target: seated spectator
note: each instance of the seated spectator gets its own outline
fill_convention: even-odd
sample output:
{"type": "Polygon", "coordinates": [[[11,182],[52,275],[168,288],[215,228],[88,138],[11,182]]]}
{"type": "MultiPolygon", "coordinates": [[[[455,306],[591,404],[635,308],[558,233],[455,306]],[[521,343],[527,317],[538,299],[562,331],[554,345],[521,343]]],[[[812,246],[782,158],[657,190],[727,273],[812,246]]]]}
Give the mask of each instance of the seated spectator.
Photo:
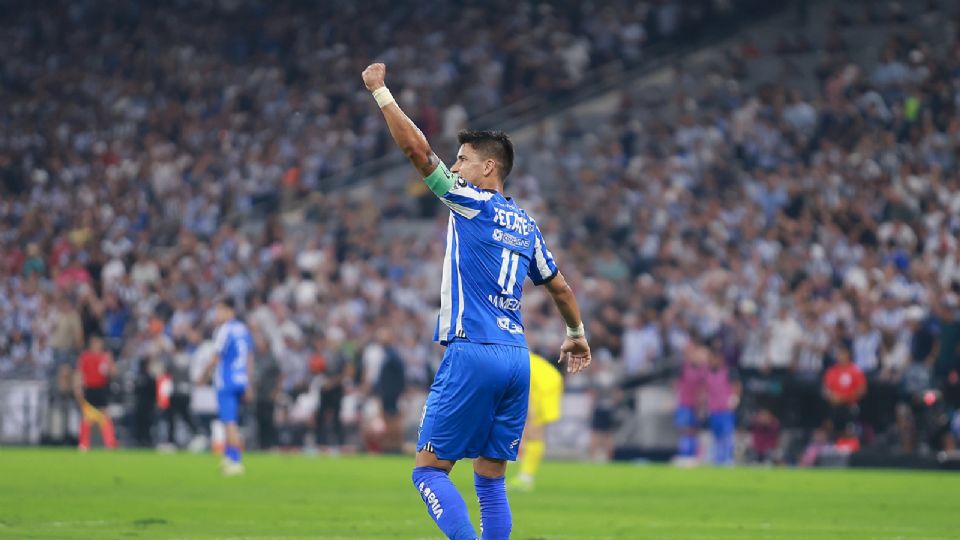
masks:
{"type": "Polygon", "coordinates": [[[751,441],[750,445],[751,459],[759,463],[771,463],[778,460],[778,454],[780,431],[780,423],[769,409],[761,408],[755,415],[750,425],[751,441]]]}

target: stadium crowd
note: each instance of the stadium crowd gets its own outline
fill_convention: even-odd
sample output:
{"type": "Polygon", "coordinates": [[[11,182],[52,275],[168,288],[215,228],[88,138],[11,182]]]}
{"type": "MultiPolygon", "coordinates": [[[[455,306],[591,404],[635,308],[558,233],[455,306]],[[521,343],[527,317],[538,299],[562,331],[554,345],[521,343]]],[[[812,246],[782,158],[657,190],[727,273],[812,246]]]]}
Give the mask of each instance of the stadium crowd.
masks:
{"type": "MultiPolygon", "coordinates": [[[[52,382],[52,415],[73,408],[69,372],[93,335],[102,335],[119,366],[113,398],[126,404],[128,443],[155,445],[158,406],[172,427],[188,403],[207,399],[191,382],[209,350],[213,300],[233,296],[256,333],[255,411],[260,446],[301,445],[306,432],[323,447],[349,443],[387,452],[403,447],[407,396],[424,392],[441,355],[429,341],[435,319],[444,217],[439,205],[415,181],[405,194],[386,190],[378,182],[310,197],[302,215],[309,227],[289,228],[274,210],[323,184],[322,179],[389,151],[384,128],[358,82],[361,65],[379,52],[404,90],[400,98],[429,135],[449,136],[477,115],[526,96],[574,89],[588,68],[639,55],[648,37],[673,33],[698,2],[615,3],[592,17],[581,17],[579,2],[522,3],[512,27],[473,30],[484,18],[468,9],[443,29],[426,24],[446,4],[428,2],[395,20],[363,15],[346,3],[315,6],[316,28],[308,28],[290,6],[239,2],[187,3],[174,13],[153,4],[56,3],[57,9],[29,9],[3,24],[3,111],[0,156],[3,275],[0,299],[0,377],[41,376],[52,382]],[[193,23],[211,13],[222,23],[193,23]]],[[[954,31],[945,44],[930,44],[918,30],[893,34],[872,66],[850,62],[840,32],[846,25],[871,23],[838,11],[829,43],[782,44],[769,52],[741,42],[705,74],[677,69],[668,85],[623,92],[620,109],[610,118],[566,117],[556,130],[544,124],[534,143],[518,148],[518,165],[506,187],[535,218],[582,302],[597,369],[568,387],[611,390],[703,358],[709,348],[739,380],[738,426],[751,433],[754,459],[787,459],[844,440],[901,449],[953,449],[950,420],[960,390],[960,170],[960,44],[954,31]],[[817,94],[808,96],[782,83],[743,85],[755,58],[811,48],[822,51],[817,94]],[[828,369],[847,360],[862,388],[836,387],[828,369]],[[801,430],[795,441],[781,436],[780,428],[801,430]]],[[[546,295],[532,288],[523,299],[530,347],[551,357],[564,332],[546,295]]],[[[608,432],[620,403],[601,393],[596,428],[608,432]]],[[[173,443],[177,430],[162,430],[173,443]]]]}

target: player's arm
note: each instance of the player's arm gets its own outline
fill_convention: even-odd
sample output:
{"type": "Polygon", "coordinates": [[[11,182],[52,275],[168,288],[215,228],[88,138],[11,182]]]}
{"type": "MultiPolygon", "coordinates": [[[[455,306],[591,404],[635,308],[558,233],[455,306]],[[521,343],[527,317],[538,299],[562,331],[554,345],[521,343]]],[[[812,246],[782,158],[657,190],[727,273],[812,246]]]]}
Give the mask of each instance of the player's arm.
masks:
{"type": "Polygon", "coordinates": [[[545,284],[546,288],[562,316],[567,326],[566,337],[561,347],[560,363],[566,359],[568,372],[577,373],[591,364],[591,352],[586,337],[578,303],[575,295],[562,274],[558,271],[545,284]]]}
{"type": "Polygon", "coordinates": [[[436,194],[441,197],[454,186],[454,176],[450,174],[433,174],[442,164],[431,148],[426,138],[418,127],[401,109],[385,85],[386,66],[380,62],[369,65],[363,72],[362,76],[365,86],[373,95],[381,109],[389,130],[394,141],[422,176],[430,189],[436,194]]]}
{"type": "Polygon", "coordinates": [[[73,391],[75,399],[82,408],[84,402],[83,387],[83,381],[81,372],[78,368],[73,375],[73,391]]]}
{"type": "Polygon", "coordinates": [[[533,257],[528,269],[528,276],[535,285],[546,287],[567,326],[567,335],[561,347],[560,362],[567,361],[567,372],[575,373],[587,367],[591,362],[591,353],[586,337],[578,303],[575,295],[558,268],[539,228],[534,221],[533,238],[534,242],[533,257]]]}
{"type": "Polygon", "coordinates": [[[196,382],[197,385],[208,385],[210,380],[218,362],[220,361],[220,357],[219,353],[214,353],[211,357],[207,364],[204,368],[202,373],[200,377],[196,382]]]}
{"type": "Polygon", "coordinates": [[[252,352],[248,352],[246,356],[246,369],[248,380],[244,397],[248,402],[252,402],[256,396],[255,383],[254,374],[255,376],[254,367],[254,356],[252,352]]]}

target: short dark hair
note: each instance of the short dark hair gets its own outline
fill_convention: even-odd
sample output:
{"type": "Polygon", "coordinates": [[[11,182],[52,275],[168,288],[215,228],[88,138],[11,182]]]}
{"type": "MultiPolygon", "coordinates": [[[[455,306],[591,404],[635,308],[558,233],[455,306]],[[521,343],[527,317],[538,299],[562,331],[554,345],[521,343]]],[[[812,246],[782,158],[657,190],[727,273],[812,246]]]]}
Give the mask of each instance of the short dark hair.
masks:
{"type": "Polygon", "coordinates": [[[494,159],[500,166],[501,180],[505,182],[512,169],[514,160],[514,148],[510,139],[503,131],[487,130],[463,130],[458,133],[458,141],[461,145],[470,144],[475,150],[486,158],[494,159]]]}
{"type": "Polygon", "coordinates": [[[233,297],[225,295],[219,298],[217,302],[218,304],[231,310],[232,311],[236,311],[236,303],[233,297]]]}

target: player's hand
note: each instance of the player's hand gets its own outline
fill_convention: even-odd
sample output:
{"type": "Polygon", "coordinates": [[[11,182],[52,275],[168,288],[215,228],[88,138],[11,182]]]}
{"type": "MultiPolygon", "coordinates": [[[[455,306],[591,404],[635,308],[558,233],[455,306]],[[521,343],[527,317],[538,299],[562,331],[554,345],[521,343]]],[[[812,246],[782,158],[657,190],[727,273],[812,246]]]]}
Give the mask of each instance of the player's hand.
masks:
{"type": "Polygon", "coordinates": [[[585,337],[572,338],[566,337],[561,347],[561,354],[558,363],[566,361],[568,373],[576,373],[584,369],[590,365],[592,359],[589,345],[585,337]]]}
{"type": "Polygon", "coordinates": [[[382,63],[375,63],[369,65],[362,73],[362,79],[367,89],[371,92],[386,85],[385,84],[386,65],[382,63]]]}

